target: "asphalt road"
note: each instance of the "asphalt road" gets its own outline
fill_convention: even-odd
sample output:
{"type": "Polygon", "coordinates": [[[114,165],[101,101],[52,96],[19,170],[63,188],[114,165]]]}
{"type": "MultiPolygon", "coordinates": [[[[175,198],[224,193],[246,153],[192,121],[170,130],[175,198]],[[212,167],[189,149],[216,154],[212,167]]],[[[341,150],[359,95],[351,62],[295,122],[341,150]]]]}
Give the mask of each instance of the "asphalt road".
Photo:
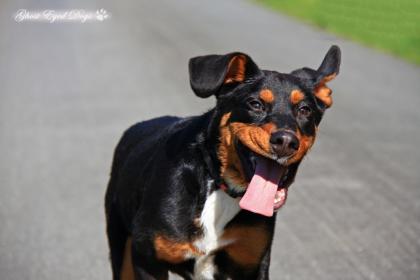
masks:
{"type": "Polygon", "coordinates": [[[186,115],[199,114],[213,105],[214,99],[200,100],[188,89],[187,62],[191,56],[213,53],[223,53],[239,50],[249,53],[262,68],[287,72],[302,66],[316,67],[331,44],[337,44],[343,49],[342,73],[332,84],[335,102],[323,121],[317,143],[300,170],[286,206],[279,214],[271,268],[271,279],[405,279],[420,279],[420,151],[417,147],[420,142],[420,69],[399,60],[336,37],[245,1],[229,0],[197,1],[190,0],[164,1],[35,1],[8,0],[0,3],[0,280],[42,279],[110,279],[104,224],[103,200],[113,149],[124,129],[135,122],[164,114],[186,115]],[[104,8],[112,13],[112,18],[101,23],[16,23],[11,16],[20,8],[33,9],[104,8]]]}

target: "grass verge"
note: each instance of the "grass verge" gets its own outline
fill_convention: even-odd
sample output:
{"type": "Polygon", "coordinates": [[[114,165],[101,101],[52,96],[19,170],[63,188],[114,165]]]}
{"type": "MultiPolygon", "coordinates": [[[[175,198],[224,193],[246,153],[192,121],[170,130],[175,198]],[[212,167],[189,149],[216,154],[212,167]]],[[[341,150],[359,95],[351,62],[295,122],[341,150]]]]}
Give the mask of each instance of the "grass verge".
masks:
{"type": "Polygon", "coordinates": [[[297,17],[324,29],[351,39],[382,50],[400,57],[417,64],[420,65],[420,0],[342,0],[338,1],[326,0],[253,0],[256,2],[267,6],[275,10],[283,12],[289,15],[297,17]]]}

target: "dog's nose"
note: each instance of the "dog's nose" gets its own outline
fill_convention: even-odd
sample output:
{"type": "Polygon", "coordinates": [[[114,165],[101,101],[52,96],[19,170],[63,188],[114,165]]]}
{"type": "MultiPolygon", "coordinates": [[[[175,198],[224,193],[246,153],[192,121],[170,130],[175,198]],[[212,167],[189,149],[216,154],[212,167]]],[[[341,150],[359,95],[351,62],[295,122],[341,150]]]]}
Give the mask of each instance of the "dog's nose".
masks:
{"type": "Polygon", "coordinates": [[[282,130],[275,132],[271,135],[270,140],[271,146],[274,152],[280,156],[287,156],[291,155],[296,152],[299,148],[299,141],[295,134],[296,133],[294,133],[290,131],[289,131],[282,130]]]}

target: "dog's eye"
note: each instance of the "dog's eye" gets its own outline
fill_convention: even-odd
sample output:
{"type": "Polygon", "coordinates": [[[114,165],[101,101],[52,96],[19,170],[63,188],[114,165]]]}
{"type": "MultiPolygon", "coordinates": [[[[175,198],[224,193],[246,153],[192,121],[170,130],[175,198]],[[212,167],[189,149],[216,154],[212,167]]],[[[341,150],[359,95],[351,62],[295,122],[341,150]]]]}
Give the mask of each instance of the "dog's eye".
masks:
{"type": "Polygon", "coordinates": [[[298,111],[299,115],[301,116],[308,117],[311,113],[312,111],[310,107],[306,105],[302,106],[298,109],[298,111]]]}
{"type": "Polygon", "coordinates": [[[248,103],[249,108],[255,111],[263,111],[264,109],[264,105],[259,101],[254,99],[249,101],[248,101],[247,105],[248,103]]]}

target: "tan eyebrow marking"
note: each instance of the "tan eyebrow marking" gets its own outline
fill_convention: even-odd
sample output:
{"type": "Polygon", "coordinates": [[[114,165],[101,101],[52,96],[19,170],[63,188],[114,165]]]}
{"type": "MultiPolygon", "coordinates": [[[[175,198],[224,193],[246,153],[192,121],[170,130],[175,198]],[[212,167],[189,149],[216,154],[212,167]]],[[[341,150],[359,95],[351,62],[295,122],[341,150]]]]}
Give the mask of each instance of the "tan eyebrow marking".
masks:
{"type": "Polygon", "coordinates": [[[292,91],[290,95],[290,99],[291,103],[295,105],[296,104],[297,104],[305,98],[305,96],[303,92],[299,90],[295,90],[297,89],[293,90],[292,91]]]}
{"type": "Polygon", "coordinates": [[[274,101],[274,95],[272,91],[268,89],[265,89],[261,90],[259,95],[262,100],[267,103],[273,103],[274,101]]]}

